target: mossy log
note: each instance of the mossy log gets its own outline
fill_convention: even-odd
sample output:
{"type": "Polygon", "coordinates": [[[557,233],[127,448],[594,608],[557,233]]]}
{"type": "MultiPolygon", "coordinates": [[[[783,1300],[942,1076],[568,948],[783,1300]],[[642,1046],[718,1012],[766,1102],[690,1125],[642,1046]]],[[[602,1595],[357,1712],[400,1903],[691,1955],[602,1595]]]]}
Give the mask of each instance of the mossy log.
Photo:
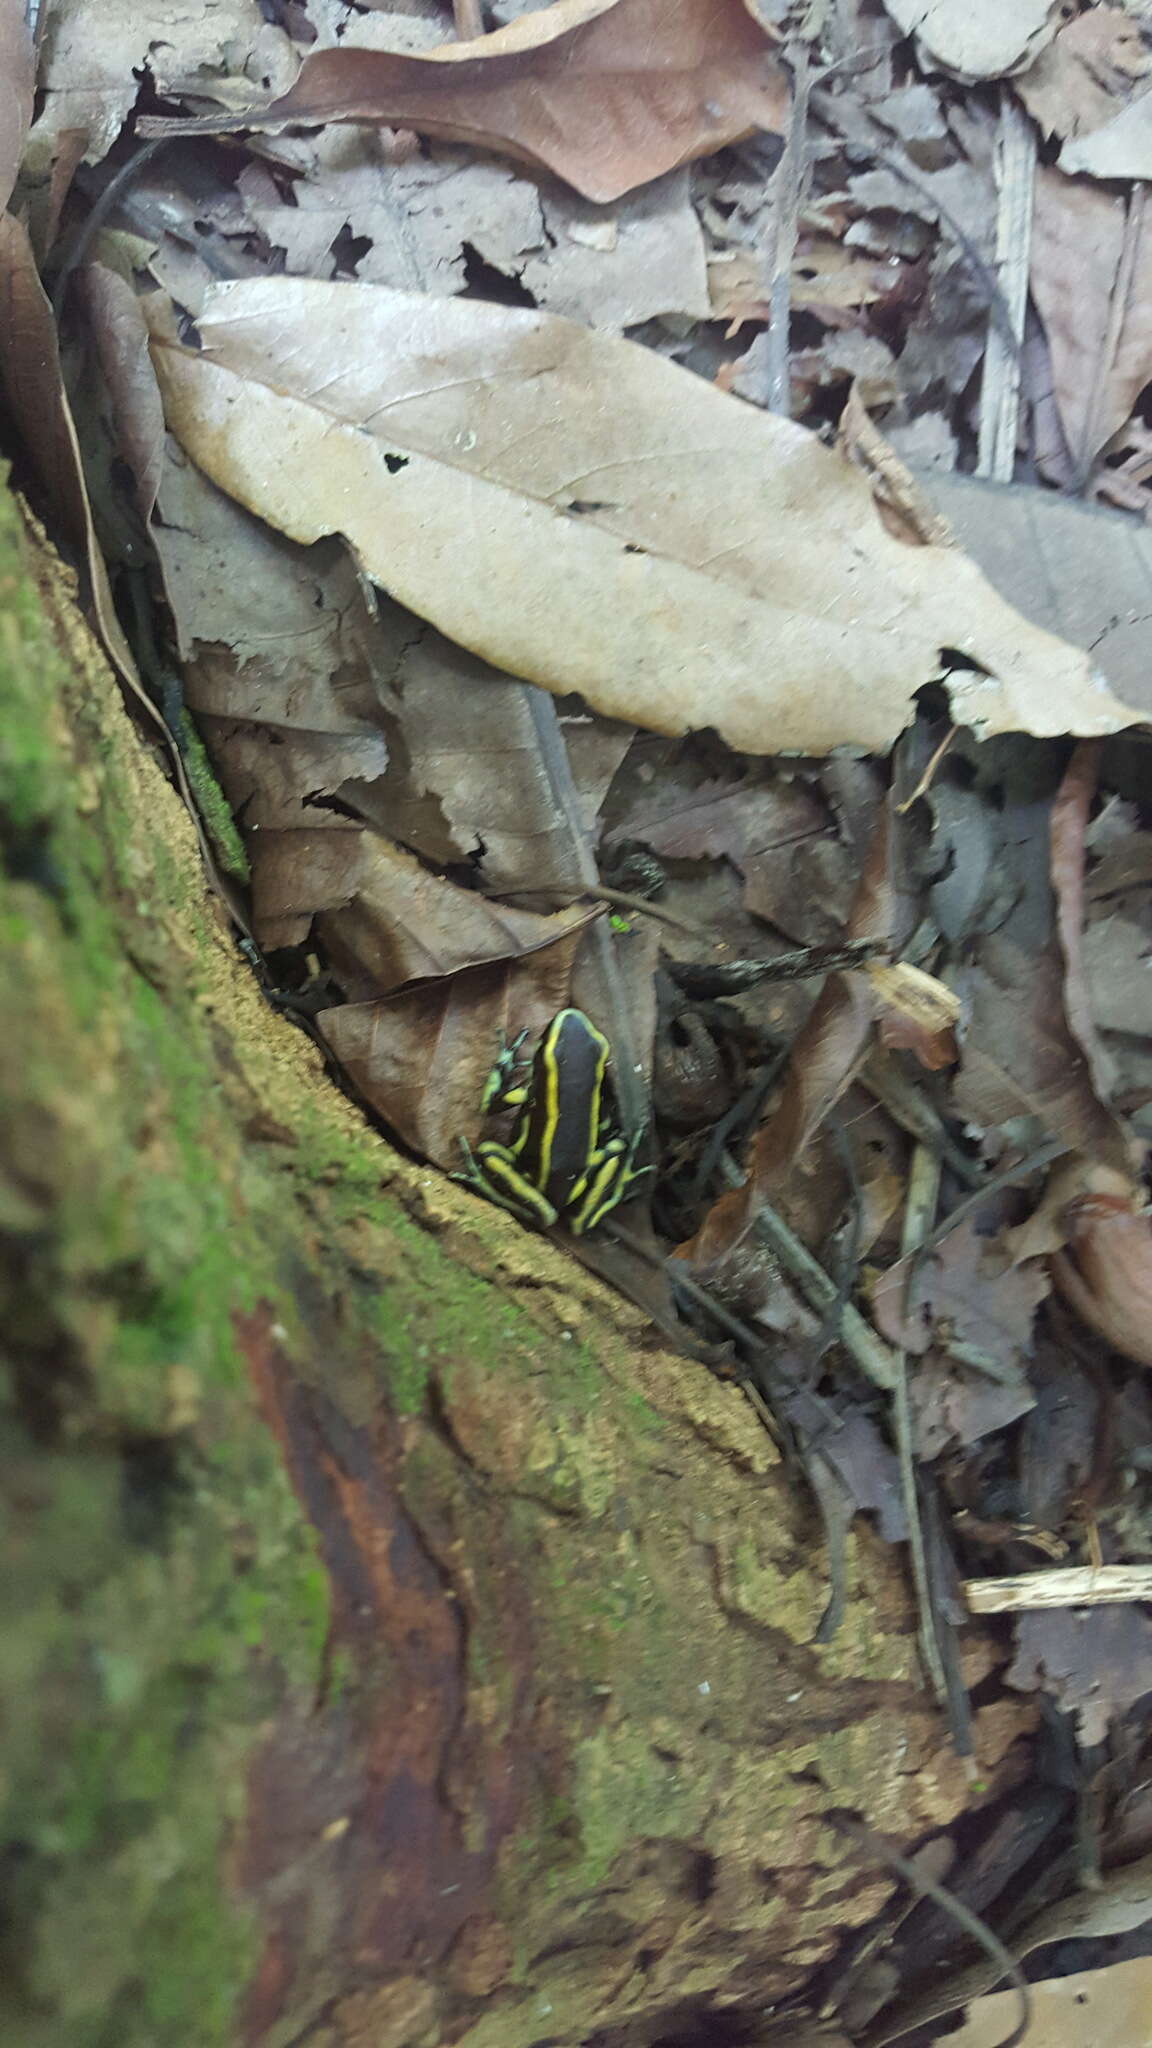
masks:
{"type": "MultiPolygon", "coordinates": [[[[0,530],[0,742],[4,1347],[9,1378],[0,1480],[7,1523],[0,1656],[5,1795],[0,2036],[14,2048],[442,2048],[708,2041],[735,2014],[741,2039],[888,1895],[888,1877],[857,1862],[825,1816],[847,1806],[906,1842],[955,1816],[970,1794],[920,1682],[901,1558],[857,1525],[846,1623],[827,1648],[811,1641],[828,1593],[817,1521],[739,1391],[658,1346],[640,1315],[514,1221],[393,1153],[332,1085],[312,1044],[267,1005],[205,878],[190,820],[75,606],[70,576],[6,496],[0,530]]],[[[989,1788],[1014,1770],[1015,1714],[990,1707],[976,1721],[989,1788]]]]}

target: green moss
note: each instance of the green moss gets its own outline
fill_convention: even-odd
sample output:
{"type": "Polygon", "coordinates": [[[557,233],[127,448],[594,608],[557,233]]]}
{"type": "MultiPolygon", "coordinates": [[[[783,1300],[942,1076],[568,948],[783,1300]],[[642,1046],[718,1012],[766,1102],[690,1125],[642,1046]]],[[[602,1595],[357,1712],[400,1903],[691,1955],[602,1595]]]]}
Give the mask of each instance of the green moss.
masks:
{"type": "Polygon", "coordinates": [[[227,801],[215,777],[204,744],[187,710],[181,716],[181,750],[186,772],[203,821],[223,870],[245,883],[250,877],[249,863],[227,801]]]}
{"type": "Polygon", "coordinates": [[[0,1212],[0,1308],[11,1372],[0,1414],[0,1495],[6,1568],[0,1591],[0,1708],[5,1734],[1,1852],[16,1873],[0,1966],[0,2034],[26,2048],[207,2048],[233,2040],[235,2002],[251,1966],[255,1933],[221,1878],[229,1829],[242,1810],[244,1766],[271,1713],[320,1686],[329,1618],[329,1585],[277,1451],[254,1407],[235,1319],[261,1302],[290,1331],[298,1315],[282,1276],[291,1264],[295,1220],[280,1179],[242,1139],[235,1100],[225,1096],[211,1018],[201,1000],[213,935],[191,877],[145,813],[132,732],[107,701],[108,678],[71,677],[18,570],[12,506],[0,499],[0,918],[7,971],[0,1038],[0,1115],[6,1127],[10,1195],[0,1212]]]}
{"type": "Polygon", "coordinates": [[[621,1724],[598,1729],[576,1748],[572,1802],[578,1818],[581,1844],[580,1885],[587,1892],[603,1881],[624,1849],[637,1839],[667,1836],[690,1839],[701,1831],[712,1797],[711,1787],[692,1772],[682,1772],[674,1761],[657,1754],[649,1729],[621,1724]]]}

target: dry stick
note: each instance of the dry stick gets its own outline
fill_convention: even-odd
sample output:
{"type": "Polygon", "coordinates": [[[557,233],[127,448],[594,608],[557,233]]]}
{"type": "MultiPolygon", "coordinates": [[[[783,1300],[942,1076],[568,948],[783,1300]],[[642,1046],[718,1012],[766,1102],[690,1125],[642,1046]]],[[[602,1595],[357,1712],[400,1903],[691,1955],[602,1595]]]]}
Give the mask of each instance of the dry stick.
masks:
{"type": "Polygon", "coordinates": [[[1130,188],[1120,260],[1110,301],[1108,323],[1076,462],[1073,488],[1083,492],[1095,461],[1100,418],[1129,307],[1133,282],[1142,236],[1145,202],[1144,183],[1136,183],[1130,188]]]}
{"type": "MultiPolygon", "coordinates": [[[[554,698],[542,688],[524,682],[520,687],[525,693],[540,759],[554,804],[566,823],[582,887],[589,893],[600,886],[591,836],[586,826],[554,698]]],[[[604,918],[594,920],[590,937],[610,1013],[612,1041],[615,1049],[614,1072],[618,1102],[625,1130],[630,1133],[646,1126],[649,1118],[647,1092],[612,934],[604,918]]]]}
{"type": "MultiPolygon", "coordinates": [[[[838,1301],[838,1289],[827,1273],[771,1206],[762,1200],[757,1206],[753,1228],[778,1256],[782,1265],[798,1283],[810,1305],[819,1312],[826,1312],[838,1301]]],[[[843,1308],[839,1339],[869,1380],[890,1394],[896,1383],[896,1368],[893,1353],[851,1302],[843,1308]]],[[[731,1187],[743,1186],[746,1175],[730,1156],[722,1163],[725,1177],[731,1187]]]]}
{"type": "Polygon", "coordinates": [[[858,1078],[901,1128],[939,1157],[966,1188],[984,1189],[984,1169],[952,1141],[935,1109],[888,1056],[874,1049],[866,1059],[858,1078]]]}
{"type": "Polygon", "coordinates": [[[964,1594],[972,1613],[1020,1612],[1152,1600],[1152,1566],[1118,1565],[1059,1568],[992,1580],[980,1579],[964,1582],[964,1594]]]}
{"type": "Polygon", "coordinates": [[[1020,396],[1020,344],[1023,340],[1027,299],[1036,152],[1036,129],[1007,86],[1002,86],[995,164],[998,189],[996,267],[1016,344],[1011,348],[994,316],[989,319],[981,394],[977,474],[1005,483],[1012,480],[1015,468],[1020,396]]]}
{"type": "Polygon", "coordinates": [[[155,157],[167,138],[159,137],[136,149],[96,199],[65,253],[51,292],[51,302],[54,314],[59,325],[71,279],[79,266],[85,261],[95,239],[128,187],[155,157]]]}
{"type": "Polygon", "coordinates": [[[788,138],[773,181],[775,187],[771,241],[771,270],[766,356],[766,405],[769,410],[786,418],[791,416],[790,364],[791,275],[798,235],[798,223],[806,172],[806,135],[810,86],[807,47],[801,44],[794,54],[792,105],[788,138]]]}
{"type": "MultiPolygon", "coordinates": [[[[947,1682],[936,1627],[917,1492],[906,1354],[903,1348],[894,1354],[896,1382],[893,1393],[893,1420],[900,1471],[902,1497],[909,1534],[909,1551],[919,1616],[919,1639],[923,1663],[939,1703],[947,1700],[947,1682]]],[[[913,1151],[902,1232],[901,1255],[909,1257],[935,1217],[942,1168],[938,1156],[921,1143],[913,1151]]]]}
{"type": "Polygon", "coordinates": [[[1031,1152],[987,1179],[984,1183],[963,1199],[932,1229],[915,1249],[914,1260],[917,1265],[949,1236],[966,1219],[977,1212],[995,1195],[1005,1189],[1018,1186],[1054,1160],[1067,1154],[1073,1147],[1067,1138],[1053,1137],[1044,1141],[1031,1152]]]}
{"type": "Polygon", "coordinates": [[[453,0],[453,11],[456,36],[458,41],[469,41],[484,36],[485,29],[480,0],[453,0]]]}

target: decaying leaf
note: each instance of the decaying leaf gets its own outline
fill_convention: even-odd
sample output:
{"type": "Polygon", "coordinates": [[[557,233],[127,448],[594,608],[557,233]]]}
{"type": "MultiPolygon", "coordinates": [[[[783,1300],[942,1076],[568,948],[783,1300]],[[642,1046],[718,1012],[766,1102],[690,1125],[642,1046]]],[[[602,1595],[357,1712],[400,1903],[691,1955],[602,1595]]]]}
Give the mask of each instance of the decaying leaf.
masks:
{"type": "Polygon", "coordinates": [[[1134,98],[1093,134],[1077,138],[1065,144],[1059,160],[1060,169],[1070,174],[1085,174],[1101,179],[1146,179],[1152,175],[1152,95],[1145,91],[1134,98]]]}
{"type": "Polygon", "coordinates": [[[1023,1119],[1032,1139],[1056,1135],[1071,1148],[1109,1158],[1116,1167],[1126,1161],[1125,1140],[1101,1093],[1077,1025],[1095,1046],[1077,962],[1079,919],[1078,861],[1082,859],[1083,814],[1093,763],[1088,753],[1078,753],[1054,801],[1035,800],[1029,791],[999,804],[999,862],[1013,877],[1012,896],[977,934],[960,986],[968,1007],[954,1106],[982,1131],[1023,1119]]]}
{"type": "Polygon", "coordinates": [[[1142,202],[1042,166],[1037,170],[1031,250],[1030,288],[1048,340],[1055,398],[1077,480],[1085,478],[1095,457],[1128,416],[1139,392],[1152,377],[1152,236],[1143,227],[1142,202]]]}
{"type": "Polygon", "coordinates": [[[1050,1289],[1041,1261],[1014,1266],[1006,1250],[980,1234],[970,1221],[960,1225],[922,1262],[905,1257],[886,1272],[872,1295],[877,1324],[893,1343],[918,1355],[933,1345],[946,1351],[955,1343],[983,1354],[989,1371],[996,1370],[1002,1378],[1019,1373],[1031,1348],[1033,1319],[1038,1305],[1050,1289]]]}
{"type": "Polygon", "coordinates": [[[299,59],[288,37],[268,20],[258,0],[209,0],[209,4],[188,5],[185,0],[132,0],[132,4],[97,4],[91,0],[57,0],[45,35],[38,83],[45,101],[32,135],[32,149],[41,160],[65,130],[86,131],[88,158],[98,161],[113,144],[139,93],[141,76],[147,74],[159,94],[179,97],[183,92],[241,104],[259,90],[285,91],[295,76],[299,59]]]}
{"type": "Polygon", "coordinates": [[[1033,66],[1014,81],[1014,88],[1044,131],[1063,139],[1058,168],[1067,174],[1085,174],[1101,179],[1146,178],[1152,175],[1152,98],[1149,93],[1152,58],[1144,29],[1130,8],[1097,4],[1066,22],[1033,66]]]}
{"type": "Polygon", "coordinates": [[[148,336],[137,295],[126,279],[100,264],[89,264],[83,274],[85,307],[112,409],[120,454],[132,473],[140,518],[147,524],[153,511],[163,469],[165,433],[162,407],[148,353],[148,336]]]}
{"type": "Polygon", "coordinates": [[[1006,1674],[1008,1683],[1022,1690],[1043,1688],[1052,1694],[1066,1712],[1076,1712],[1078,1740],[1087,1748],[1103,1740],[1114,1717],[1152,1690],[1152,1620],[1141,1605],[1132,1604],[1040,1611],[1019,1615],[1015,1624],[1017,1647],[1015,1659],[1006,1674]]]}
{"type": "Polygon", "coordinates": [[[439,301],[356,285],[267,278],[210,291],[195,352],[157,337],[153,354],[172,430],[220,487],[298,541],[343,531],[368,572],[402,602],[496,665],[560,693],[577,691],[604,713],[670,733],[712,725],[739,750],[820,752],[845,743],[884,749],[911,717],[913,693],[945,667],[954,717],[983,731],[1108,732],[1134,722],[1077,652],[1021,622],[957,550],[907,546],[886,534],[864,480],[802,428],[743,406],[647,350],[539,314],[467,300],[439,301]],[[948,666],[950,647],[976,666],[948,666]]]}
{"type": "MultiPolygon", "coordinates": [[[[823,1122],[851,1084],[866,1055],[879,1000],[869,979],[860,973],[830,974],[793,1044],[787,1072],[779,1100],[756,1132],[745,1161],[746,1177],[741,1186],[724,1194],[707,1214],[689,1249],[696,1266],[712,1269],[739,1248],[761,1203],[778,1201],[803,1160],[823,1122]]],[[[895,894],[889,874],[889,821],[883,812],[877,819],[847,928],[852,938],[890,938],[896,917],[895,894]]]]}
{"type": "Polygon", "coordinates": [[[978,1369],[954,1361],[949,1355],[935,1354],[917,1363],[910,1380],[909,1397],[917,1457],[928,1463],[955,1446],[975,1444],[1012,1424],[1032,1409],[1034,1397],[1022,1376],[1010,1382],[992,1379],[978,1369]]]}
{"type": "Polygon", "coordinates": [[[929,62],[934,62],[964,78],[973,80],[1001,77],[1017,69],[1041,48],[1054,32],[1051,0],[884,0],[887,10],[905,35],[915,35],[929,62]]]}
{"type": "MultiPolygon", "coordinates": [[[[295,84],[277,100],[244,118],[253,129],[338,121],[375,121],[502,152],[557,173],[589,199],[609,201],[667,171],[759,129],[782,129],[790,98],[785,74],[771,55],[765,32],[742,0],[558,0],[474,41],[444,44],[418,56],[352,48],[321,49],[306,58],[295,84]]],[[[228,118],[189,122],[142,121],[140,132],[224,132],[237,124],[228,118]]]]}
{"type": "Polygon", "coordinates": [[[1152,708],[1143,611],[1152,571],[1152,538],[1146,525],[1027,484],[1006,485],[966,475],[932,474],[921,482],[954,528],[958,539],[1004,596],[1028,616],[1081,645],[1090,646],[1112,688],[1130,704],[1152,708]]]}
{"type": "Polygon", "coordinates": [[[552,942],[519,959],[510,958],[401,991],[387,1000],[354,1001],[320,1013],[316,1022],[330,1049],[364,1100],[381,1114],[402,1139],[447,1171],[461,1165],[460,1135],[474,1143],[482,1124],[481,1101],[484,1081],[495,1057],[520,1028],[536,1033],[570,997],[573,963],[588,921],[567,912],[552,922],[552,942]]]}
{"type": "Polygon", "coordinates": [[[7,204],[21,160],[31,117],[35,69],[32,45],[22,0],[0,0],[0,212],[7,204]]]}
{"type": "MultiPolygon", "coordinates": [[[[1098,5],[1064,23],[1033,65],[1013,80],[1014,89],[1042,130],[1067,142],[1099,133],[1132,100],[1146,91],[1152,58],[1139,25],[1130,12],[1118,6],[1098,5]]],[[[1068,161],[1062,153],[1059,167],[1066,171],[1090,168],[1082,162],[1068,161]]]]}
{"type": "Polygon", "coordinates": [[[308,171],[283,191],[263,164],[249,165],[229,195],[227,223],[252,223],[284,257],[287,273],[328,279],[336,270],[341,238],[351,234],[365,244],[355,266],[358,281],[449,295],[462,291],[477,256],[512,284],[518,283],[538,306],[613,332],[669,312],[702,319],[708,312],[703,234],[691,204],[688,169],[668,173],[609,206],[594,205],[560,184],[448,146],[419,150],[400,162],[390,161],[372,129],[329,128],[310,149],[308,171]]]}

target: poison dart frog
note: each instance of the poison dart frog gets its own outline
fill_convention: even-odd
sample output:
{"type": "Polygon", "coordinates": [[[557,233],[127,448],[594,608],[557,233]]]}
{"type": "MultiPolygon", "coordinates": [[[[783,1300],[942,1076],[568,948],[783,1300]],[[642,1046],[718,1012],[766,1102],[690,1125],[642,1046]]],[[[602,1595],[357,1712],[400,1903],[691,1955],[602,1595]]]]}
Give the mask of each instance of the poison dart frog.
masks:
{"type": "Polygon", "coordinates": [[[581,1010],[566,1007],[553,1017],[532,1055],[526,1082],[517,1081],[517,1052],[527,1034],[523,1033],[498,1057],[481,1098],[483,1111],[515,1110],[515,1119],[507,1143],[484,1139],[473,1149],[461,1138],[467,1170],[455,1176],[529,1225],[544,1229],[560,1220],[577,1236],[594,1228],[652,1169],[633,1167],[642,1131],[625,1136],[618,1126],[615,1096],[608,1073],[610,1043],[581,1010]]]}

